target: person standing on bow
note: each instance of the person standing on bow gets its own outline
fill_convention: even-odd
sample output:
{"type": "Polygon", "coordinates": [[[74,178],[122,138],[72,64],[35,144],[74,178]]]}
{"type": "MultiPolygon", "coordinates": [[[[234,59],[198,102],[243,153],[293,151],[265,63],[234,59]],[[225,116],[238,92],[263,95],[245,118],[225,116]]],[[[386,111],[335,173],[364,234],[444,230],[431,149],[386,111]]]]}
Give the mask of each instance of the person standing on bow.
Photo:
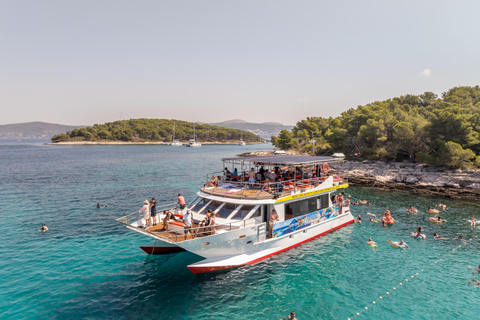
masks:
{"type": "Polygon", "coordinates": [[[145,199],[144,204],[137,212],[139,213],[143,213],[143,216],[145,220],[145,228],[148,229],[150,225],[150,205],[148,200],[146,200],[145,199]]]}

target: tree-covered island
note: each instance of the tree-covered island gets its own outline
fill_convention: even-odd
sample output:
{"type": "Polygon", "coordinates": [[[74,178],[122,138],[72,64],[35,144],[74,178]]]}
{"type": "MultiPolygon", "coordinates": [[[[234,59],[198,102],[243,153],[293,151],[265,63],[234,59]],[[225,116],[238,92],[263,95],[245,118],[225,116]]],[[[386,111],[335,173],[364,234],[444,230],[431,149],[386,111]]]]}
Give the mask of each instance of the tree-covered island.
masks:
{"type": "MultiPolygon", "coordinates": [[[[96,124],[90,127],[86,127],[77,129],[56,135],[51,138],[53,143],[64,142],[99,141],[100,142],[117,141],[130,142],[168,142],[172,141],[174,122],[175,124],[175,139],[182,141],[187,141],[194,138],[193,125],[191,122],[177,120],[157,119],[148,119],[142,118],[110,122],[103,124],[96,124]]],[[[245,131],[204,124],[195,124],[195,131],[197,140],[201,142],[220,142],[237,141],[241,139],[247,143],[260,143],[264,140],[252,133],[245,131]]]]}
{"type": "Polygon", "coordinates": [[[470,87],[466,86],[453,88],[443,93],[441,98],[430,91],[420,95],[407,95],[383,101],[379,101],[347,110],[334,118],[310,117],[297,123],[291,131],[282,130],[278,137],[272,137],[272,141],[275,146],[282,149],[294,149],[305,152],[312,153],[312,137],[316,142],[316,153],[330,155],[334,152],[343,152],[348,159],[365,160],[400,161],[404,160],[438,166],[462,167],[467,168],[480,167],[480,86],[470,87]]]}

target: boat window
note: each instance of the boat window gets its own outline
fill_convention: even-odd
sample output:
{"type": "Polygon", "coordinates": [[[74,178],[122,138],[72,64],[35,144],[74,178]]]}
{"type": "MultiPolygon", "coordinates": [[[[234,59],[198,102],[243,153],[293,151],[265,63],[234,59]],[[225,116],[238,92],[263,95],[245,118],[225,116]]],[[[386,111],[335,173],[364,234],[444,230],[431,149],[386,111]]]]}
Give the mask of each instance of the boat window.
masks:
{"type": "Polygon", "coordinates": [[[196,197],[187,207],[188,209],[192,209],[201,199],[201,197],[196,197]]]}
{"type": "Polygon", "coordinates": [[[216,214],[217,217],[226,218],[234,211],[237,206],[236,204],[226,203],[225,204],[216,214]]]}
{"type": "MultiPolygon", "coordinates": [[[[220,206],[224,204],[224,202],[216,201],[211,201],[205,209],[204,208],[205,213],[209,210],[216,211],[220,206]]],[[[216,214],[217,218],[219,216],[218,213],[216,214]]]]}
{"type": "Polygon", "coordinates": [[[210,201],[210,200],[204,198],[196,204],[191,210],[197,213],[198,213],[202,212],[200,210],[207,205],[210,201]]]}
{"type": "Polygon", "coordinates": [[[294,217],[317,211],[328,207],[328,194],[315,197],[290,203],[285,205],[285,219],[290,219],[294,217]]]}
{"type": "Polygon", "coordinates": [[[243,205],[238,211],[232,219],[243,220],[247,215],[254,207],[253,205],[243,205]]]}

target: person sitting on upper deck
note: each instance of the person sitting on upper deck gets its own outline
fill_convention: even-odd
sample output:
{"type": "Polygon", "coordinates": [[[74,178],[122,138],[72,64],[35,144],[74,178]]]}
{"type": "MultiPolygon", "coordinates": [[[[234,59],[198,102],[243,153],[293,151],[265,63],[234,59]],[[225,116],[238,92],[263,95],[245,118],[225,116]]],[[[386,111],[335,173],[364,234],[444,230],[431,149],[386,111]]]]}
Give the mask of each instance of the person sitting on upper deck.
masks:
{"type": "Polygon", "coordinates": [[[267,192],[271,192],[272,191],[271,188],[270,181],[267,177],[264,181],[264,183],[263,190],[267,192]]]}
{"type": "Polygon", "coordinates": [[[284,185],[279,179],[278,177],[276,180],[275,178],[275,182],[276,182],[274,186],[275,186],[275,189],[278,194],[284,193],[283,192],[284,185]]]}
{"type": "Polygon", "coordinates": [[[226,180],[229,180],[231,176],[231,172],[229,171],[227,167],[226,166],[224,170],[223,173],[224,171],[224,176],[226,180]]]}
{"type": "Polygon", "coordinates": [[[216,176],[214,175],[212,179],[212,180],[209,181],[206,185],[206,187],[214,187],[218,184],[218,180],[216,176]]]}

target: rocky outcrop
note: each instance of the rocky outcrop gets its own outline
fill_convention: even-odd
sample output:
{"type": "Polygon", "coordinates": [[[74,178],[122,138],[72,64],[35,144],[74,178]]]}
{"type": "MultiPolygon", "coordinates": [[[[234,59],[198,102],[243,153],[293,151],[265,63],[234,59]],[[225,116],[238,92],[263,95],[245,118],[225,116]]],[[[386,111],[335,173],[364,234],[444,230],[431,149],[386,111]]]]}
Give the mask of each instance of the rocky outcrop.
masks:
{"type": "Polygon", "coordinates": [[[466,170],[428,167],[420,164],[406,163],[363,162],[344,161],[330,164],[331,169],[349,178],[350,185],[362,185],[378,187],[387,190],[394,190],[401,189],[410,190],[416,193],[435,196],[451,198],[466,199],[480,201],[480,170],[466,170]]]}

